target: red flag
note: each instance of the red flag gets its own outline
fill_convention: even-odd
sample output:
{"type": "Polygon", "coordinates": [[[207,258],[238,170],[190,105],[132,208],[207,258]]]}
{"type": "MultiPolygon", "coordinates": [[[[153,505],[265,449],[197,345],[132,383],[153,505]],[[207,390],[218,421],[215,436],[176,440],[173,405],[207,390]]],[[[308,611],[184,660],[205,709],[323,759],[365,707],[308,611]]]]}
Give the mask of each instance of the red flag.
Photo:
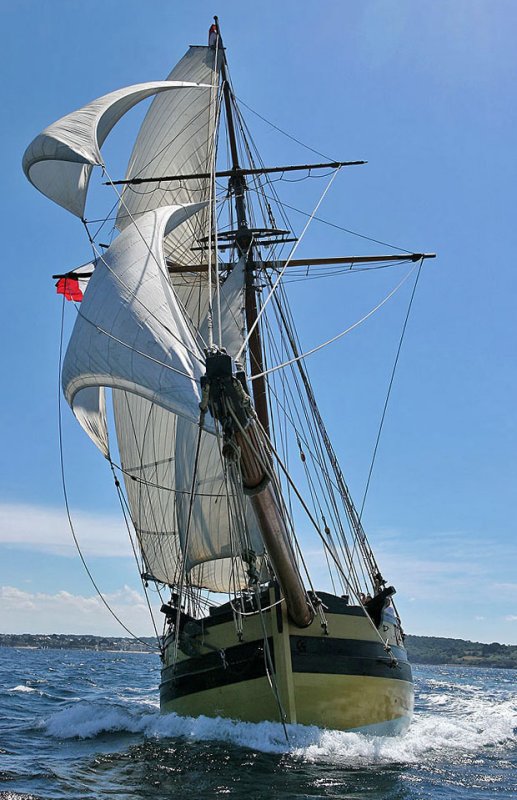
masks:
{"type": "Polygon", "coordinates": [[[67,273],[62,275],[54,275],[53,277],[59,279],[56,284],[57,293],[64,295],[67,300],[78,302],[82,301],[90,279],[92,276],[97,263],[96,260],[82,265],[67,273]]]}
{"type": "Polygon", "coordinates": [[[58,280],[56,284],[57,294],[63,294],[67,300],[71,300],[79,302],[83,299],[83,292],[80,287],[80,283],[79,279],[71,277],[63,277],[58,280]]]}

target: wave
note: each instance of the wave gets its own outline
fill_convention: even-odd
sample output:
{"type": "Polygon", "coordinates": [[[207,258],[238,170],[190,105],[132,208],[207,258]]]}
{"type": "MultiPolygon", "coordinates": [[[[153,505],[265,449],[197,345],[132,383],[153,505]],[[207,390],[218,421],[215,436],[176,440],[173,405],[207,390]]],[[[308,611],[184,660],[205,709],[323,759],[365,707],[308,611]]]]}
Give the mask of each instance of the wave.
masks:
{"type": "Polygon", "coordinates": [[[25,685],[18,685],[10,689],[8,689],[8,692],[33,693],[38,692],[38,690],[32,687],[25,685]]]}
{"type": "Polygon", "coordinates": [[[517,705],[509,700],[495,703],[478,699],[461,713],[427,712],[416,715],[408,733],[400,737],[382,737],[321,729],[314,726],[287,725],[288,743],[281,724],[272,722],[249,723],[220,718],[196,717],[184,717],[173,714],[162,715],[148,703],[135,705],[130,708],[122,704],[102,705],[98,703],[81,701],[52,715],[44,724],[47,735],[60,739],[88,739],[107,734],[135,734],[150,738],[184,738],[196,741],[218,741],[265,753],[289,754],[294,758],[312,762],[328,762],[346,766],[361,766],[369,764],[407,764],[418,763],[440,756],[453,761],[483,748],[516,743],[517,705]]]}
{"type": "Polygon", "coordinates": [[[8,791],[4,792],[0,792],[0,800],[39,800],[36,796],[23,793],[22,794],[15,792],[8,791]]]}

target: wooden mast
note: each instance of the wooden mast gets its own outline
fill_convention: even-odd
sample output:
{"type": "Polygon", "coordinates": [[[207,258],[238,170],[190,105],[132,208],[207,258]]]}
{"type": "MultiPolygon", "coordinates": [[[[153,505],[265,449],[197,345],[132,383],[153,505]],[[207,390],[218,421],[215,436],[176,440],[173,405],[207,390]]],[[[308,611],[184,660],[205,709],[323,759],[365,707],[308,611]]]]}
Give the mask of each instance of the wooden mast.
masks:
{"type": "MultiPolygon", "coordinates": [[[[248,226],[245,195],[247,187],[245,177],[240,167],[237,147],[230,86],[227,72],[225,55],[223,50],[222,66],[223,94],[224,99],[232,164],[229,180],[229,188],[234,198],[237,221],[237,229],[235,239],[240,255],[246,257],[245,307],[247,330],[253,329],[249,339],[250,367],[252,376],[258,375],[264,372],[263,352],[260,329],[255,323],[258,315],[257,299],[254,281],[253,235],[248,226]]],[[[268,436],[270,432],[266,385],[264,377],[253,379],[252,391],[255,409],[260,422],[268,436]]],[[[219,27],[218,18],[214,17],[221,49],[223,47],[219,27]]]]}
{"type": "MultiPolygon", "coordinates": [[[[287,609],[292,620],[298,627],[305,627],[311,623],[313,617],[284,518],[269,475],[271,469],[267,443],[270,430],[266,383],[264,376],[253,379],[252,391],[256,415],[266,437],[254,422],[243,432],[236,432],[235,436],[241,451],[241,469],[245,488],[248,492],[269,557],[285,597],[287,609]],[[263,456],[257,460],[257,453],[263,456]]],[[[220,47],[223,51],[221,72],[232,166],[229,179],[229,189],[234,198],[237,221],[235,240],[240,255],[245,258],[245,309],[247,330],[251,332],[249,339],[250,368],[252,376],[258,376],[265,371],[260,327],[256,323],[258,316],[257,292],[255,286],[255,266],[253,233],[248,224],[245,198],[247,187],[245,175],[240,169],[232,106],[232,98],[224,50],[217,17],[214,17],[220,47]]]]}

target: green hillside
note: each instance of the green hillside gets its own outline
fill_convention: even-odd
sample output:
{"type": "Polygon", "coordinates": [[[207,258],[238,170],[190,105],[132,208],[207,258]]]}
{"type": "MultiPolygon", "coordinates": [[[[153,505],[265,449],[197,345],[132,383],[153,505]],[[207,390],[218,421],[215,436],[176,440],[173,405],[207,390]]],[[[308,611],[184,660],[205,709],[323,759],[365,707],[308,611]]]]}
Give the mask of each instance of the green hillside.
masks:
{"type": "Polygon", "coordinates": [[[517,668],[517,646],[513,646],[496,643],[486,644],[458,639],[408,635],[405,642],[409,658],[413,663],[440,664],[456,664],[487,667],[517,668]]]}

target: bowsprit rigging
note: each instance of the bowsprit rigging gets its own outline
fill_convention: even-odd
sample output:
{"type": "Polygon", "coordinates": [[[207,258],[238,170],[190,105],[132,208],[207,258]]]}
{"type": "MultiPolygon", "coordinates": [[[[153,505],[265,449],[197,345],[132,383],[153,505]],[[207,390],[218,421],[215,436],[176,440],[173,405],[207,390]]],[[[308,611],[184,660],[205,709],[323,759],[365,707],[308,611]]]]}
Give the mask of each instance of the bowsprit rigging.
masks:
{"type": "Polygon", "coordinates": [[[218,21],[215,17],[208,46],[191,46],[165,81],[148,82],[113,91],[51,125],[27,147],[23,164],[27,177],[40,191],[83,221],[94,255],[85,265],[56,273],[58,292],[80,305],[62,367],[62,390],[79,423],[124,481],[127,507],[141,554],[141,578],[171,593],[163,611],[161,709],[186,714],[221,715],[249,721],[276,720],[393,735],[407,729],[412,713],[413,689],[400,620],[393,602],[394,589],[381,573],[318,407],[305,359],[324,345],[302,352],[288,298],[288,279],[409,264],[410,270],[384,300],[359,322],[367,320],[432,253],[299,257],[296,252],[339,170],[365,161],[340,161],[264,166],[236,102],[218,21]],[[301,234],[296,236],[276,192],[274,176],[300,171],[310,174],[326,169],[331,177],[301,234]],[[135,104],[155,96],[136,137],[124,180],[112,180],[100,149],[117,121],[135,104]],[[88,188],[95,165],[100,167],[117,196],[116,235],[110,245],[101,245],[85,217],[88,188]],[[307,531],[312,530],[328,568],[327,586],[313,561],[307,531]],[[110,441],[108,413],[113,415],[116,442],[110,441]]]}

